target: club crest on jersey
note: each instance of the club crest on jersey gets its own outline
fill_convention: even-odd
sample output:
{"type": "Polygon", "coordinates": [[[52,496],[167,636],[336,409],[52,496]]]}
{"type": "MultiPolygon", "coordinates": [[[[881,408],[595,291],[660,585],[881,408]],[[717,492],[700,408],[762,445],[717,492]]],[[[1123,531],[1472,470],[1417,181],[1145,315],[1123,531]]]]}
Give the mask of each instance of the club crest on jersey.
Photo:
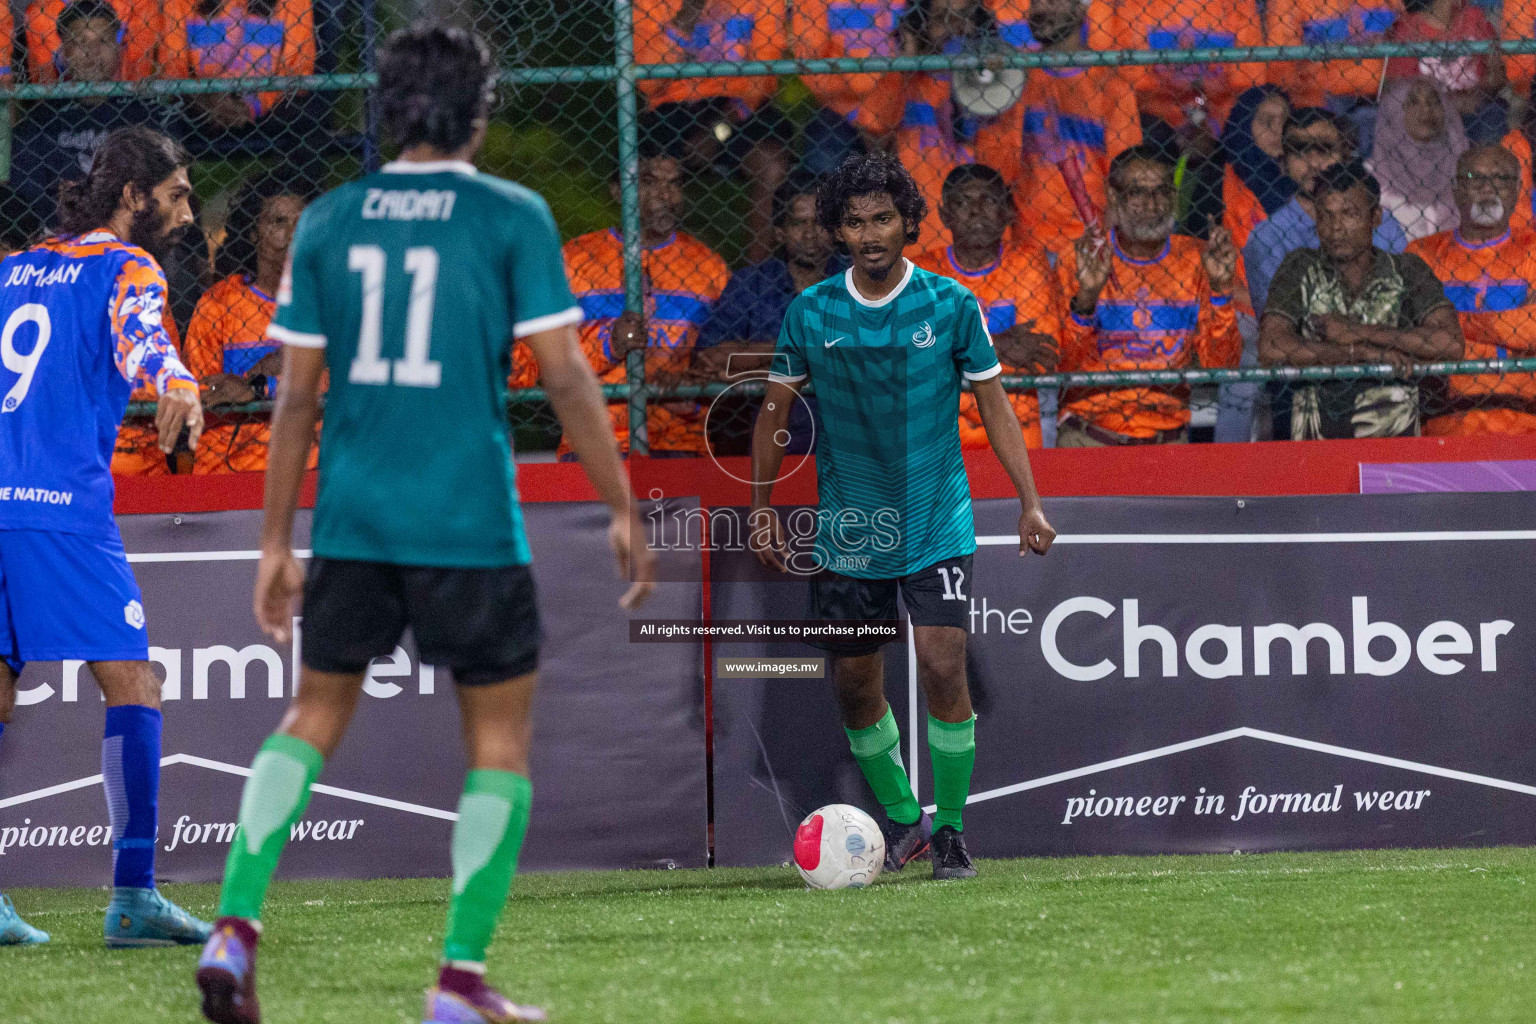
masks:
{"type": "Polygon", "coordinates": [[[930,347],[936,342],[936,337],[929,322],[924,321],[912,335],[912,342],[918,349],[930,347]]]}

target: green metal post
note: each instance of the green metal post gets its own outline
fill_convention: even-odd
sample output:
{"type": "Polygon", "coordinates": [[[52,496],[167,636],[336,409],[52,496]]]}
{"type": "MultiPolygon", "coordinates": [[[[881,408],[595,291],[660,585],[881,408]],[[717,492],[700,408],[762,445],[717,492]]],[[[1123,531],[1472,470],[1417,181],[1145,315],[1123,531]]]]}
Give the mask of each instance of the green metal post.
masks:
{"type": "MultiPolygon", "coordinates": [[[[619,172],[623,250],[623,277],[627,311],[644,314],[642,246],[638,196],[638,106],[633,45],[633,14],[630,0],[615,0],[615,50],[619,172]]],[[[630,453],[637,456],[648,455],[645,380],[645,350],[629,351],[626,357],[626,379],[630,389],[628,398],[630,453]]]]}

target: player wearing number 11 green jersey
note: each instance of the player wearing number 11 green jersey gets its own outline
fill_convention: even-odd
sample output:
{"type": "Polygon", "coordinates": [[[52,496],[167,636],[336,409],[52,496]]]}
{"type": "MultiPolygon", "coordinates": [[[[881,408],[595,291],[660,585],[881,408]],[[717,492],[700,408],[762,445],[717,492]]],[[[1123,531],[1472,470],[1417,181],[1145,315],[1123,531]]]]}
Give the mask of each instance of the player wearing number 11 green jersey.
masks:
{"type": "Polygon", "coordinates": [[[464,31],[421,24],[394,34],[381,52],[377,101],[384,129],[402,149],[400,160],[319,200],[306,211],[296,233],[269,335],[284,344],[283,370],[270,444],[261,557],[254,604],[261,627],[286,643],[301,585],[305,633],[299,684],[292,707],[258,754],[243,793],[216,924],[196,973],[205,1016],[220,1024],[258,1024],[255,963],[263,898],[291,828],[305,810],[311,785],[346,729],[371,659],[388,655],[409,626],[424,663],[451,667],[463,715],[469,770],[452,837],[453,891],[438,983],[426,993],[426,1024],[492,1024],[545,1019],[542,1010],[513,1003],[485,982],[485,954],[511,881],[529,816],[528,748],[540,629],[504,410],[513,338],[528,344],[541,366],[542,383],[593,485],[613,512],[608,538],[634,583],[619,603],[630,609],[646,597],[654,574],[598,386],[574,334],[581,314],[566,281],[558,236],[544,200],[524,188],[477,172],[470,162],[484,139],[497,74],[485,43],[464,31]],[[306,579],[290,550],[292,524],[323,373],[330,372],[309,572],[306,579]]]}

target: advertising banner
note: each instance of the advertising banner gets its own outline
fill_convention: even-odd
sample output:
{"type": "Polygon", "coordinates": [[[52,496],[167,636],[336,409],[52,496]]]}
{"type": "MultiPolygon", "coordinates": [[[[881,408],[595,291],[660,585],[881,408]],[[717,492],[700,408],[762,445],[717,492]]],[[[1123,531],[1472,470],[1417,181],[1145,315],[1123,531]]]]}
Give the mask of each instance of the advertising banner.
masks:
{"type": "MultiPolygon", "coordinates": [[[[1017,502],[977,502],[978,551],[959,598],[969,603],[969,672],[977,714],[977,759],[965,829],[972,853],[985,856],[1536,844],[1536,588],[1528,568],[1536,551],[1536,495],[1512,493],[1238,499],[1094,498],[1047,501],[1047,512],[1061,535],[1047,558],[1017,556],[1017,502]]],[[[792,823],[821,804],[846,801],[879,811],[848,752],[828,678],[721,678],[714,687],[716,852],[718,864],[773,864],[790,858],[792,823]]],[[[807,582],[768,573],[747,552],[712,552],[712,614],[718,619],[804,618],[807,582]]],[[[924,703],[904,641],[886,646],[886,689],[902,731],[902,754],[925,806],[932,804],[924,703]]],[[[732,658],[819,654],[799,643],[730,644],[732,658]]]]}
{"type": "MultiPolygon", "coordinates": [[[[531,769],[535,809],[520,864],[527,869],[704,866],[708,854],[702,660],[697,645],[630,645],[629,616],[616,606],[623,591],[606,538],[607,508],[587,503],[525,505],[544,633],[531,769]]],[[[175,881],[209,881],[221,876],[245,775],[256,750],[289,705],[302,646],[302,627],[292,645],[277,647],[256,626],[250,606],[260,512],[122,517],[119,524],[144,597],[152,656],[163,675],[164,728],[158,874],[175,881]]],[[[352,728],[320,777],[306,815],[293,829],[281,873],[289,877],[443,876],[450,873],[449,840],[465,769],[452,674],[420,663],[408,638],[401,648],[372,666],[352,728]]],[[[18,706],[0,744],[0,886],[107,884],[110,878],[110,837],[100,775],[103,702],[87,668],[66,663],[29,665],[19,681],[18,706]]],[[[699,554],[685,550],[665,553],[664,580],[643,614],[697,620],[700,613],[699,554]]],[[[309,514],[301,511],[297,547],[307,547],[309,514]]]]}

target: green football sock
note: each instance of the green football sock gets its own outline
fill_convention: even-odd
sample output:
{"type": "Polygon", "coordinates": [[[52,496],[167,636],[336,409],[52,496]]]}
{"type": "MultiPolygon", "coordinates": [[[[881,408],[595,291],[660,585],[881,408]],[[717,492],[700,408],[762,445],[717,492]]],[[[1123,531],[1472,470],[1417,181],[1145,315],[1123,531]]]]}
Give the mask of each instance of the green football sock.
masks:
{"type": "Polygon", "coordinates": [[[482,963],[507,897],[530,816],[532,789],[530,780],[513,772],[483,769],[468,773],[451,842],[454,885],[448,918],[444,957],[447,961],[482,963]]]}
{"type": "Polygon", "coordinates": [[[220,916],[235,916],[258,921],[265,895],[293,825],[300,818],[308,804],[311,786],[321,769],[324,756],[306,741],[282,734],[273,734],[266,740],[255,759],[239,806],[238,825],[228,856],[220,904],[220,916]]]}
{"type": "Polygon", "coordinates": [[[873,792],[892,821],[905,825],[917,822],[922,813],[911,788],[900,754],[900,733],[891,710],[888,706],[884,716],[872,726],[858,730],[846,730],[852,752],[873,792]]]}
{"type": "Polygon", "coordinates": [[[962,813],[968,797],[975,758],[974,726],[975,716],[961,723],[946,723],[928,715],[928,742],[933,773],[936,810],[934,818],[935,829],[946,825],[963,832],[962,813]]]}

